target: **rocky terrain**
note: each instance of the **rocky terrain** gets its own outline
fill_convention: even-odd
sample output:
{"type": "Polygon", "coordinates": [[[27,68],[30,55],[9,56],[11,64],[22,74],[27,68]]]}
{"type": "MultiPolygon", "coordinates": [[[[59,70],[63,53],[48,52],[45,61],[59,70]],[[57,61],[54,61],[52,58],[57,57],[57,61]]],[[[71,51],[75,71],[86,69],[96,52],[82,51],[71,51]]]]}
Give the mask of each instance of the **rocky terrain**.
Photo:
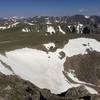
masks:
{"type": "Polygon", "coordinates": [[[55,17],[43,16],[39,17],[39,16],[28,18],[20,18],[16,17],[6,18],[0,18],[0,100],[100,100],[100,43],[100,16],[90,16],[76,15],[72,16],[55,17]]]}
{"type": "Polygon", "coordinates": [[[32,32],[45,33],[45,35],[51,35],[56,33],[58,34],[75,33],[79,33],[77,34],[81,33],[88,34],[90,33],[99,34],[100,28],[100,16],[89,16],[79,15],[75,15],[73,16],[62,16],[58,17],[50,16],[52,17],[48,16],[38,16],[27,18],[22,17],[18,17],[14,16],[16,17],[4,18],[0,18],[0,28],[1,32],[32,32]]]}
{"type": "Polygon", "coordinates": [[[95,100],[99,100],[100,98],[99,96],[95,95],[93,95],[89,94],[89,93],[85,88],[84,86],[81,86],[77,88],[72,88],[65,92],[61,94],[55,95],[57,94],[52,94],[49,90],[45,89],[41,89],[39,88],[27,81],[22,80],[20,77],[16,76],[6,76],[2,74],[0,74],[0,100],[92,100],[90,99],[95,100]]]}

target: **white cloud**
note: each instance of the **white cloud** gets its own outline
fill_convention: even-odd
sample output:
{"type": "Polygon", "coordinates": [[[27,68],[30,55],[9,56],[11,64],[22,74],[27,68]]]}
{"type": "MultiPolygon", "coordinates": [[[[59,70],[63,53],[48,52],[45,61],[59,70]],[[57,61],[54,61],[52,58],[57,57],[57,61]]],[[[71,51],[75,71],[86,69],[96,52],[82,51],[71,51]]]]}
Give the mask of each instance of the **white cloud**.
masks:
{"type": "Polygon", "coordinates": [[[86,9],[82,8],[78,10],[78,12],[82,12],[81,13],[86,11],[86,9]]]}

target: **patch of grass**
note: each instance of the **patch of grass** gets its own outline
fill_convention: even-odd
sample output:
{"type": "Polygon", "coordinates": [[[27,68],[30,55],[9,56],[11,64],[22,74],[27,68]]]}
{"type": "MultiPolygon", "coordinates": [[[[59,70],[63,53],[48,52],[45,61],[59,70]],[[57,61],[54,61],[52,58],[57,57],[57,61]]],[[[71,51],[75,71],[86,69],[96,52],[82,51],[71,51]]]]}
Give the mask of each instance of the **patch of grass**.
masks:
{"type": "Polygon", "coordinates": [[[50,35],[47,33],[48,34],[46,37],[45,33],[31,32],[26,33],[24,32],[10,32],[6,33],[8,32],[3,33],[5,32],[0,32],[0,51],[1,53],[7,51],[13,50],[18,48],[29,47],[33,47],[37,45],[40,45],[46,43],[52,42],[56,43],[60,46],[67,42],[68,42],[69,39],[72,39],[80,37],[94,38],[98,40],[99,42],[100,40],[100,35],[98,34],[99,35],[95,34],[74,34],[76,33],[70,34],[68,33],[65,35],[57,33],[52,35],[50,35]]]}

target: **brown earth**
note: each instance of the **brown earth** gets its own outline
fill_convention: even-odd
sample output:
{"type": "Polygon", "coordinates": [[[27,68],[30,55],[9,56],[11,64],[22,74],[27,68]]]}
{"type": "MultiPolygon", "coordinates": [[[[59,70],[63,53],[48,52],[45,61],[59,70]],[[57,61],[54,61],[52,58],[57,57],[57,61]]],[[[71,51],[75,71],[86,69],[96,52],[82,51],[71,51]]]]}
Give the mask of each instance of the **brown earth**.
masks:
{"type": "Polygon", "coordinates": [[[100,53],[99,53],[95,51],[91,52],[89,50],[88,54],[83,55],[79,55],[71,57],[66,58],[66,60],[64,64],[64,68],[65,72],[68,71],[69,71],[69,69],[75,70],[76,77],[81,81],[88,82],[86,83],[91,83],[97,86],[93,87],[100,93],[100,88],[98,87],[100,84],[100,53]]]}

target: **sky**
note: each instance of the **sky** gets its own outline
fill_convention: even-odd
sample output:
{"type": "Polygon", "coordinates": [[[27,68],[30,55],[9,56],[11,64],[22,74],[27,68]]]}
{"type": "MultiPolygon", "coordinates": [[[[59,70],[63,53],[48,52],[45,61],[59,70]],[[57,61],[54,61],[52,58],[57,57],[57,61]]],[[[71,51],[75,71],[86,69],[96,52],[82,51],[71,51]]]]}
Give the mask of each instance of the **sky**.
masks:
{"type": "Polygon", "coordinates": [[[76,14],[93,15],[100,15],[100,0],[0,0],[0,17],[9,16],[31,16],[29,17],[34,16],[68,16],[76,14]]]}

